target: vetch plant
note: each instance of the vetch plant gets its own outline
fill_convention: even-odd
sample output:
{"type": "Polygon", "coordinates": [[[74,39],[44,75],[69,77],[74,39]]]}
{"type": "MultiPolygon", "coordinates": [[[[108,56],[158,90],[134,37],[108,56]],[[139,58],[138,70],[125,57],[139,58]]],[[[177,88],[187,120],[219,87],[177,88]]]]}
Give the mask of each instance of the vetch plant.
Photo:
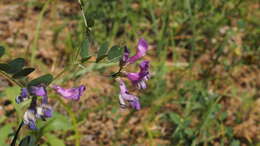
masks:
{"type": "MultiPolygon", "coordinates": [[[[82,17],[84,21],[84,26],[85,32],[82,38],[82,45],[76,49],[73,63],[68,65],[63,71],[54,77],[50,74],[46,74],[35,79],[30,80],[28,75],[33,72],[36,68],[25,67],[26,61],[22,58],[17,58],[6,63],[0,63],[0,75],[21,88],[20,93],[15,99],[16,104],[20,104],[26,101],[30,103],[23,115],[22,119],[19,126],[14,135],[11,145],[15,146],[20,130],[24,125],[33,131],[39,131],[39,127],[37,125],[37,120],[46,121],[54,116],[53,112],[54,110],[48,101],[48,92],[52,90],[59,96],[58,101],[62,102],[61,98],[75,102],[79,101],[81,96],[83,95],[86,89],[86,85],[80,85],[77,87],[65,88],[52,82],[62,76],[64,72],[68,71],[71,68],[80,66],[84,66],[84,63],[94,63],[87,61],[92,57],[88,51],[90,45],[93,39],[90,33],[92,25],[89,24],[85,15],[83,8],[84,8],[84,4],[79,0],[80,7],[82,12],[82,17]],[[79,54],[81,58],[78,60],[79,54]]],[[[143,60],[139,65],[139,71],[135,72],[128,72],[126,68],[130,65],[133,65],[144,56],[145,56],[148,49],[148,44],[145,39],[141,38],[138,42],[135,55],[131,56],[128,48],[117,45],[113,46],[109,49],[108,44],[104,43],[97,52],[97,55],[95,63],[99,63],[106,59],[110,62],[118,62],[119,70],[110,76],[118,82],[120,91],[118,96],[119,100],[119,104],[121,108],[131,108],[135,110],[141,110],[141,104],[138,97],[129,92],[125,83],[125,79],[130,81],[134,88],[141,90],[147,88],[146,83],[150,77],[149,65],[149,61],[143,60]]],[[[19,143],[22,144],[29,145],[32,141],[28,135],[19,143]]],[[[75,145],[80,145],[80,137],[78,131],[75,130],[75,145]]],[[[5,51],[4,47],[0,47],[0,57],[4,55],[5,51]]],[[[77,122],[74,117],[72,120],[74,124],[74,129],[77,129],[77,122]]],[[[65,108],[69,108],[66,104],[65,108]]],[[[71,115],[73,114],[70,110],[71,115]]]]}
{"type": "MultiPolygon", "coordinates": [[[[0,71],[1,75],[11,82],[21,87],[20,94],[15,98],[16,104],[20,104],[26,101],[31,101],[27,109],[24,113],[20,124],[15,134],[11,145],[14,146],[18,137],[19,132],[23,126],[25,126],[34,131],[38,130],[37,124],[37,120],[46,121],[53,116],[53,110],[52,106],[48,103],[48,91],[52,90],[61,97],[65,99],[70,100],[77,102],[84,93],[86,89],[85,85],[81,85],[77,87],[69,88],[64,88],[60,86],[55,84],[51,85],[54,79],[52,75],[48,74],[44,75],[32,80],[29,80],[28,75],[36,69],[28,67],[24,67],[26,61],[22,58],[17,58],[9,62],[0,64],[0,71]]],[[[137,51],[135,55],[129,58],[130,52],[126,46],[123,52],[121,47],[117,46],[113,46],[108,52],[104,50],[102,59],[97,57],[96,62],[102,61],[103,59],[108,58],[108,60],[113,61],[117,59],[119,67],[119,71],[111,75],[119,84],[120,91],[119,96],[119,104],[121,108],[127,108],[129,107],[135,110],[141,110],[141,104],[138,97],[129,92],[126,86],[124,79],[129,80],[135,88],[140,89],[144,89],[147,87],[146,82],[150,78],[149,65],[149,61],[142,61],[139,65],[139,72],[127,72],[126,70],[128,65],[134,64],[135,62],[143,57],[148,49],[148,43],[144,39],[140,39],[137,46],[137,51]]],[[[88,60],[88,59],[82,57],[85,55],[81,55],[81,60],[79,64],[81,64],[88,60]]],[[[5,50],[2,46],[0,52],[1,57],[4,54],[5,50]]],[[[28,139],[27,135],[20,143],[24,143],[28,139]]],[[[62,75],[58,74],[55,79],[62,75]]],[[[80,49],[86,49],[85,47],[80,49]]],[[[79,143],[77,141],[77,146],[79,143]]]]}

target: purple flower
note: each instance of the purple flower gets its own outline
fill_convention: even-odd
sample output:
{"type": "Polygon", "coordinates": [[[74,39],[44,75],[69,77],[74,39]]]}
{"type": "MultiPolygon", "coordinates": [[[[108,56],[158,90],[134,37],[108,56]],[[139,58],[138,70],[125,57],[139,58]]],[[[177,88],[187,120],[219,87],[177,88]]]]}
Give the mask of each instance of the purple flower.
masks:
{"type": "Polygon", "coordinates": [[[37,129],[36,124],[36,120],[35,111],[31,109],[28,109],[25,113],[23,119],[24,124],[28,126],[29,128],[33,130],[37,129]]]}
{"type": "Polygon", "coordinates": [[[141,38],[138,43],[137,50],[136,49],[136,54],[134,56],[130,57],[128,61],[129,63],[133,63],[137,60],[144,56],[145,55],[147,50],[148,50],[148,43],[142,38],[141,38]]]}
{"type": "Polygon", "coordinates": [[[124,82],[123,81],[119,79],[120,87],[119,101],[121,108],[125,108],[128,107],[128,103],[130,104],[133,109],[140,110],[141,108],[140,103],[138,97],[135,96],[130,94],[129,93],[126,87],[124,82]]]}
{"type": "Polygon", "coordinates": [[[47,91],[44,85],[39,85],[37,86],[31,86],[29,90],[32,95],[37,96],[42,96],[42,102],[43,104],[47,104],[48,102],[48,98],[47,91]]]}
{"type": "Polygon", "coordinates": [[[52,87],[56,92],[62,96],[67,99],[75,100],[79,100],[86,88],[85,87],[84,85],[79,86],[79,87],[67,89],[65,89],[57,85],[53,85],[52,87]]]}
{"type": "Polygon", "coordinates": [[[27,89],[28,88],[21,88],[21,92],[19,96],[17,96],[15,100],[17,104],[18,104],[28,99],[29,99],[29,93],[27,89]]]}
{"type": "Polygon", "coordinates": [[[46,104],[42,104],[41,106],[36,108],[36,117],[38,118],[42,118],[43,119],[52,117],[52,111],[51,107],[46,104]]]}
{"type": "Polygon", "coordinates": [[[36,124],[36,119],[39,118],[43,119],[44,121],[47,117],[48,118],[52,117],[52,108],[46,104],[48,104],[48,98],[47,91],[45,87],[45,85],[41,84],[42,85],[32,86],[31,86],[27,88],[22,88],[21,91],[20,96],[17,97],[16,100],[17,103],[20,103],[31,96],[33,97],[29,108],[24,114],[23,120],[24,124],[28,126],[29,128],[33,130],[37,129],[36,124]],[[39,107],[37,104],[37,96],[41,96],[42,98],[42,103],[39,107]]]}
{"type": "Polygon", "coordinates": [[[30,89],[29,88],[31,94],[37,96],[46,96],[47,94],[47,92],[44,86],[43,85],[39,85],[37,86],[31,86],[30,89]]]}
{"type": "Polygon", "coordinates": [[[122,66],[126,65],[127,61],[128,63],[130,51],[129,50],[126,46],[124,49],[124,52],[122,57],[120,61],[120,66],[122,66]]]}
{"type": "Polygon", "coordinates": [[[139,66],[140,70],[140,72],[134,73],[126,73],[127,77],[132,83],[134,85],[138,87],[138,89],[145,89],[147,87],[145,82],[150,78],[149,67],[149,61],[145,61],[141,62],[139,66]]]}

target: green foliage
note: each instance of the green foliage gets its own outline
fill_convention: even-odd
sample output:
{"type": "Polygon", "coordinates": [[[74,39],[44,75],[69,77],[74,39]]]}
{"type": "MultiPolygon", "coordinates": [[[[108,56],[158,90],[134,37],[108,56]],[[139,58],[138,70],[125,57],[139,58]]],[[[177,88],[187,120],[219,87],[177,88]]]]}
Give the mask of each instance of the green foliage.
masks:
{"type": "Polygon", "coordinates": [[[96,62],[98,62],[105,58],[107,56],[108,44],[107,42],[106,42],[102,44],[97,53],[97,57],[96,62]]]}
{"type": "Polygon", "coordinates": [[[16,86],[11,87],[5,88],[4,94],[5,96],[4,95],[5,99],[6,99],[12,102],[15,109],[18,115],[18,116],[22,116],[23,112],[22,110],[21,110],[23,106],[28,105],[29,103],[25,101],[24,103],[20,104],[14,104],[16,103],[15,100],[16,97],[19,96],[21,88],[20,90],[20,87],[16,86]]]}
{"type": "MultiPolygon", "coordinates": [[[[123,49],[118,46],[109,47],[108,43],[102,43],[106,41],[110,44],[125,44],[131,48],[137,44],[132,43],[142,37],[147,38],[151,49],[148,53],[151,60],[153,78],[149,81],[148,88],[140,97],[143,109],[142,118],[134,127],[141,127],[140,132],[141,137],[136,138],[135,131],[127,124],[122,124],[117,128],[120,134],[112,135],[112,143],[117,146],[127,134],[129,138],[129,144],[143,142],[142,140],[148,141],[148,145],[154,145],[160,139],[172,142],[168,145],[211,145],[216,141],[222,145],[255,145],[256,141],[248,139],[235,137],[232,125],[226,125],[229,114],[222,110],[228,108],[221,101],[223,97],[233,98],[235,95],[242,99],[243,107],[232,116],[241,124],[245,114],[241,110],[247,111],[256,100],[254,96],[246,98],[240,94],[226,93],[232,95],[227,95],[220,93],[216,94],[215,90],[227,85],[237,91],[237,87],[232,87],[227,80],[237,80],[229,70],[237,70],[237,67],[247,65],[246,67],[259,66],[259,31],[256,26],[259,26],[258,13],[253,11],[257,1],[239,1],[235,0],[219,1],[204,1],[186,0],[182,1],[164,0],[155,0],[151,1],[143,0],[138,1],[126,0],[119,1],[113,0],[98,0],[92,1],[82,0],[85,4],[83,8],[87,19],[87,26],[92,28],[84,28],[80,26],[74,33],[71,28],[65,40],[57,40],[68,25],[67,21],[56,30],[53,42],[60,41],[65,44],[65,56],[73,56],[69,53],[80,54],[82,64],[78,64],[80,70],[73,68],[69,70],[67,75],[61,78],[60,82],[66,83],[70,79],[78,79],[90,72],[97,71],[103,72],[105,68],[117,65],[116,63],[108,63],[102,59],[106,59],[110,62],[118,61],[122,54],[123,49]],[[170,122],[170,127],[162,127],[168,130],[161,133],[149,127],[161,127],[156,121],[163,114],[165,118],[159,122],[170,122]],[[89,65],[90,51],[101,44],[97,52],[96,63],[89,65]],[[220,76],[216,75],[217,69],[224,68],[220,76]],[[85,31],[90,36],[96,39],[85,39],[85,31]],[[209,57],[208,62],[198,62],[209,57]],[[216,82],[222,82],[217,86],[216,82]],[[77,53],[75,48],[79,48],[77,53]]],[[[71,115],[66,116],[55,113],[53,118],[45,122],[39,123],[40,129],[39,136],[50,140],[45,145],[64,145],[59,136],[68,135],[76,131],[72,121],[71,115]]],[[[76,112],[75,116],[83,123],[87,121],[86,116],[91,112],[101,112],[105,113],[113,107],[117,109],[118,105],[117,99],[114,94],[107,97],[97,98],[106,102],[81,112],[76,112]]],[[[15,78],[25,77],[30,73],[24,71],[22,61],[17,61],[10,67],[9,63],[0,63],[0,70],[10,74],[15,78]],[[18,69],[13,67],[18,63],[18,69]]],[[[28,85],[36,85],[42,83],[49,84],[54,78],[50,75],[46,75],[31,81],[28,85]]],[[[5,90],[5,95],[14,103],[14,99],[19,93],[20,89],[16,86],[5,90]]],[[[12,130],[6,125],[0,129],[0,137],[4,137],[0,142],[6,140],[12,130]],[[11,131],[2,135],[2,128],[6,128],[11,131]]],[[[132,112],[126,116],[124,123],[131,123],[130,119],[140,115],[132,112]]],[[[28,103],[21,105],[14,104],[18,114],[23,108],[28,103]]],[[[69,20],[81,19],[81,16],[62,16],[69,20]]],[[[122,118],[116,109],[109,116],[122,118]]],[[[0,57],[5,53],[0,46],[0,57]]],[[[38,26],[37,30],[36,41],[40,34],[38,26]]],[[[45,15],[41,12],[41,17],[45,20],[45,15]]],[[[38,47],[35,42],[34,50],[38,47]]],[[[40,8],[45,7],[42,2],[40,8]]],[[[33,51],[33,58],[37,52],[33,51]]],[[[67,142],[66,138],[62,141],[67,142]]],[[[96,94],[100,92],[95,90],[96,94]]],[[[76,135],[71,138],[75,139],[76,135]]]]}
{"type": "Polygon", "coordinates": [[[81,58],[81,62],[84,62],[91,58],[90,54],[89,56],[89,50],[88,52],[89,46],[89,41],[86,39],[84,39],[82,43],[82,47],[81,48],[80,53],[82,60],[81,58]]]}
{"type": "Polygon", "coordinates": [[[60,139],[56,136],[52,134],[46,134],[46,136],[48,140],[48,142],[47,143],[51,145],[49,146],[65,146],[64,142],[62,142],[64,141],[60,139]]]}
{"type": "Polygon", "coordinates": [[[108,60],[111,60],[109,61],[114,62],[119,61],[119,60],[121,57],[123,53],[123,48],[119,46],[114,46],[112,47],[111,47],[108,53],[108,60]]]}
{"type": "Polygon", "coordinates": [[[41,84],[49,85],[52,81],[53,80],[53,76],[51,74],[48,74],[44,75],[32,80],[28,83],[28,86],[33,86],[41,84]]]}
{"type": "Polygon", "coordinates": [[[27,76],[35,70],[34,68],[25,68],[20,71],[14,74],[12,77],[16,79],[26,77],[27,76]]]}
{"type": "Polygon", "coordinates": [[[6,64],[0,64],[0,69],[8,73],[13,74],[14,74],[22,70],[22,69],[25,64],[25,60],[22,58],[17,58],[11,61],[6,64]]]}
{"type": "Polygon", "coordinates": [[[0,145],[5,145],[6,143],[5,142],[8,138],[9,134],[11,134],[13,130],[12,127],[13,124],[11,123],[12,124],[7,124],[0,128],[0,133],[1,131],[0,138],[0,145]]]}
{"type": "Polygon", "coordinates": [[[36,138],[33,136],[27,136],[23,138],[19,144],[19,146],[36,146],[36,138]]]}
{"type": "Polygon", "coordinates": [[[72,125],[70,121],[69,117],[63,115],[56,112],[54,112],[53,116],[54,117],[46,122],[41,122],[39,126],[41,126],[42,124],[41,130],[45,132],[45,133],[53,131],[66,131],[72,128],[72,125]]]}
{"type": "Polygon", "coordinates": [[[181,124],[181,119],[179,115],[175,113],[170,113],[169,116],[170,116],[170,120],[174,122],[174,123],[178,125],[181,124]]]}
{"type": "Polygon", "coordinates": [[[2,57],[3,56],[5,52],[5,48],[2,46],[0,46],[0,57],[2,57]]]}

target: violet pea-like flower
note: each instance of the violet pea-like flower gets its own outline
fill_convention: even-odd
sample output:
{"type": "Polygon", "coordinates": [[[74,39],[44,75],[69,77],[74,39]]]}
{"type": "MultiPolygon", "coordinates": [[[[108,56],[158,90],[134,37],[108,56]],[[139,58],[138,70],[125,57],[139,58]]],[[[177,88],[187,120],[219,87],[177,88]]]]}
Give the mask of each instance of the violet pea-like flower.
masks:
{"type": "Polygon", "coordinates": [[[30,98],[29,93],[27,89],[28,88],[21,88],[21,92],[19,96],[17,96],[15,100],[17,104],[18,104],[30,98]]]}
{"type": "Polygon", "coordinates": [[[124,108],[128,107],[128,103],[130,104],[133,109],[140,110],[141,108],[139,100],[137,96],[133,95],[130,94],[127,89],[125,83],[121,80],[119,78],[118,82],[119,80],[120,88],[119,101],[121,108],[124,108]]]}
{"type": "MultiPolygon", "coordinates": [[[[128,62],[132,64],[133,63],[135,62],[142,57],[145,56],[146,52],[148,49],[148,43],[142,38],[141,38],[138,43],[137,49],[136,50],[136,54],[128,59],[128,61],[128,62]]],[[[130,53],[126,51],[128,50],[125,50],[124,55],[128,55],[130,53]]],[[[128,56],[126,57],[128,58],[128,56]]]]}
{"type": "Polygon", "coordinates": [[[122,66],[126,65],[129,59],[129,55],[130,53],[129,49],[125,46],[123,55],[120,61],[120,66],[122,66]]]}
{"type": "Polygon", "coordinates": [[[35,110],[31,109],[29,109],[24,113],[23,122],[23,123],[29,127],[29,128],[33,130],[37,129],[36,124],[36,117],[35,110]]]}
{"type": "Polygon", "coordinates": [[[22,88],[21,91],[20,95],[15,98],[17,99],[15,99],[18,104],[30,98],[31,94],[33,96],[42,96],[42,99],[43,103],[47,104],[48,101],[47,92],[44,85],[40,85],[36,86],[32,86],[28,88],[22,88]]]}
{"type": "Polygon", "coordinates": [[[138,89],[144,89],[148,86],[146,86],[146,81],[150,78],[149,67],[149,61],[144,61],[142,62],[141,62],[139,66],[140,70],[139,72],[135,73],[125,73],[127,77],[132,83],[134,85],[138,87],[138,89]]]}
{"type": "Polygon", "coordinates": [[[59,94],[63,97],[67,99],[75,100],[79,100],[86,88],[84,85],[78,86],[80,87],[66,89],[61,87],[57,85],[53,85],[52,88],[59,94]]]}
{"type": "Polygon", "coordinates": [[[37,85],[39,86],[34,86],[30,87],[30,89],[29,90],[32,95],[37,96],[42,96],[42,102],[43,104],[47,104],[48,102],[48,98],[47,91],[44,85],[37,85]]]}
{"type": "Polygon", "coordinates": [[[43,119],[52,117],[52,108],[46,104],[42,104],[42,105],[36,108],[36,117],[38,118],[42,118],[43,119]]]}

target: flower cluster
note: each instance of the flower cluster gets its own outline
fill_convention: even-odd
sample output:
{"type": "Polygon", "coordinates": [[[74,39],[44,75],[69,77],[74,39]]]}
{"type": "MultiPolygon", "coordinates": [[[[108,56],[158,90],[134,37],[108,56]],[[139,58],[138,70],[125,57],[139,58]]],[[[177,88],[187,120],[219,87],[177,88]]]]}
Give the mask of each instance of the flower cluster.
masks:
{"type": "MultiPolygon", "coordinates": [[[[31,130],[37,129],[36,124],[36,119],[40,119],[45,120],[48,118],[52,117],[52,109],[48,104],[48,96],[45,84],[41,84],[37,86],[31,86],[26,88],[22,88],[21,91],[20,95],[16,97],[16,103],[20,103],[31,98],[32,98],[31,103],[28,109],[25,113],[23,119],[23,123],[28,126],[31,130]],[[37,97],[41,97],[42,99],[41,103],[39,106],[37,103],[37,97]]],[[[63,97],[67,99],[76,100],[78,100],[85,90],[85,86],[82,85],[76,88],[66,89],[56,85],[53,85],[52,88],[59,94],[63,97]]]]}
{"type": "MultiPolygon", "coordinates": [[[[125,77],[127,77],[128,81],[129,79],[133,85],[139,89],[144,89],[147,87],[146,82],[150,77],[149,66],[149,61],[143,60],[139,65],[140,71],[138,72],[122,72],[125,77]]],[[[118,78],[117,81],[119,82],[120,88],[119,101],[121,108],[132,107],[133,109],[140,110],[141,108],[138,97],[135,96],[130,94],[127,89],[125,84],[122,79],[118,78]]],[[[135,63],[136,61],[145,55],[148,49],[148,44],[144,39],[140,39],[137,46],[136,53],[134,56],[130,57],[129,58],[130,53],[129,49],[126,47],[125,47],[123,56],[122,57],[120,61],[120,66],[123,67],[127,66],[127,65],[135,63]]]]}

